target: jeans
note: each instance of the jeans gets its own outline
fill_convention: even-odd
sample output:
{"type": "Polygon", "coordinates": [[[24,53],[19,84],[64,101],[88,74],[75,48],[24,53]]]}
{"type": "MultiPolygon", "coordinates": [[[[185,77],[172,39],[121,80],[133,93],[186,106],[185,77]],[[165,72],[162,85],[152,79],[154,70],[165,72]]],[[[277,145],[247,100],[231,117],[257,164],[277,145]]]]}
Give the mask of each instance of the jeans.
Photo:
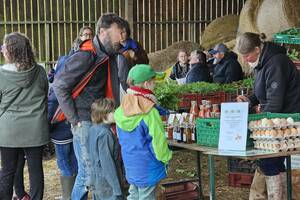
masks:
{"type": "Polygon", "coordinates": [[[91,172],[92,174],[91,165],[92,165],[90,159],[88,141],[88,133],[89,129],[92,125],[92,123],[88,121],[82,121],[80,127],[76,126],[72,128],[73,137],[73,141],[74,151],[77,159],[78,167],[78,171],[74,185],[72,193],[72,200],[86,200],[88,195],[89,190],[93,189],[92,188],[91,182],[92,177],[91,172]]]}
{"type": "Polygon", "coordinates": [[[57,165],[60,171],[60,175],[63,176],[76,176],[78,169],[77,164],[77,160],[75,156],[73,145],[72,141],[71,143],[65,144],[55,144],[56,155],[57,165]]]}
{"type": "Polygon", "coordinates": [[[43,172],[42,159],[43,148],[42,146],[38,147],[14,148],[0,147],[1,155],[1,160],[0,181],[0,200],[12,200],[14,179],[16,173],[18,162],[19,155],[20,151],[24,151],[27,161],[29,174],[30,190],[30,195],[31,199],[36,200],[40,200],[43,198],[44,182],[44,176],[43,172]]]}
{"type": "Polygon", "coordinates": [[[17,168],[16,171],[14,179],[14,186],[15,192],[18,198],[21,199],[25,196],[24,179],[24,174],[25,156],[24,151],[19,151],[18,158],[17,168]]]}
{"type": "Polygon", "coordinates": [[[147,187],[137,187],[131,184],[129,190],[129,197],[128,195],[127,200],[155,200],[156,198],[156,184],[155,186],[147,187]]]}

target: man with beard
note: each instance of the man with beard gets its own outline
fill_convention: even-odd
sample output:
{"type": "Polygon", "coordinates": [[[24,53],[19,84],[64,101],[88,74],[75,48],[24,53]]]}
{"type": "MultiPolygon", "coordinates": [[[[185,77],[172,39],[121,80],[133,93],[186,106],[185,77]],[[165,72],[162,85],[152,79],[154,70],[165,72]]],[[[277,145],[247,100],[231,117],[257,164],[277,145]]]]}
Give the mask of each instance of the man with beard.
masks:
{"type": "Polygon", "coordinates": [[[87,199],[88,191],[93,189],[92,183],[91,164],[88,149],[88,131],[92,124],[90,116],[91,114],[91,104],[97,99],[106,97],[118,99],[119,92],[118,89],[119,83],[118,83],[116,55],[119,51],[122,32],[124,31],[124,22],[125,20],[115,14],[105,14],[100,17],[97,23],[96,30],[96,36],[91,40],[87,40],[80,45],[80,50],[74,54],[66,61],[65,66],[59,74],[57,75],[53,84],[53,88],[62,111],[72,126],[73,140],[74,151],[78,162],[78,172],[72,193],[72,199],[77,200],[87,199]],[[71,94],[74,94],[74,88],[78,88],[78,83],[82,81],[90,72],[92,75],[87,83],[76,98],[71,94]]]}

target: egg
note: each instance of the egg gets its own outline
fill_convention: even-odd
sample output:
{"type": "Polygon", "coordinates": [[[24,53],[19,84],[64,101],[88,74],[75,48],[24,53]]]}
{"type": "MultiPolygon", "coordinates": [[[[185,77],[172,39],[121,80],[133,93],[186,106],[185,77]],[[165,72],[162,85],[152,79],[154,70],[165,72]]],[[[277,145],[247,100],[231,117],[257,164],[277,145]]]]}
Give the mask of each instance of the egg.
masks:
{"type": "Polygon", "coordinates": [[[286,119],[286,120],[288,124],[293,124],[294,122],[293,118],[289,117],[286,119]]]}
{"type": "Polygon", "coordinates": [[[280,129],[277,130],[278,137],[279,137],[283,138],[284,136],[284,132],[280,129]]]}
{"type": "Polygon", "coordinates": [[[290,128],[291,134],[291,136],[296,136],[297,134],[297,129],[295,128],[290,128]]]}
{"type": "Polygon", "coordinates": [[[261,127],[267,127],[268,125],[268,119],[267,118],[263,118],[261,121],[261,127]]]}
{"type": "Polygon", "coordinates": [[[300,135],[300,127],[297,127],[297,134],[300,135]]]}
{"type": "Polygon", "coordinates": [[[272,119],[272,120],[275,126],[276,124],[276,126],[280,125],[280,119],[279,118],[276,118],[272,119]]]}
{"type": "Polygon", "coordinates": [[[291,136],[291,130],[287,128],[288,129],[284,129],[283,131],[284,133],[284,137],[288,137],[291,136]]]}
{"type": "Polygon", "coordinates": [[[272,129],[270,132],[271,137],[275,137],[274,138],[278,137],[278,132],[276,130],[272,129]]]}

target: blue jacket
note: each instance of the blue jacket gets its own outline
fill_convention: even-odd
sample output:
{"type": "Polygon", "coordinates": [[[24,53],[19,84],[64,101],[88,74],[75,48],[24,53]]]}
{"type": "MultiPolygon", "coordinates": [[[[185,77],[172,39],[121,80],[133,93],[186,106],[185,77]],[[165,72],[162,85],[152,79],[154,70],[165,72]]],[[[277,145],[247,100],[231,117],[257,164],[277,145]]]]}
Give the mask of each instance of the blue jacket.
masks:
{"type": "Polygon", "coordinates": [[[154,106],[154,104],[147,99],[141,96],[135,96],[131,94],[126,94],[123,98],[121,105],[115,112],[115,118],[117,126],[117,131],[126,173],[126,178],[129,183],[139,187],[143,187],[154,186],[162,179],[166,177],[166,166],[172,156],[172,152],[168,148],[167,141],[164,132],[164,128],[158,111],[154,106]]]}
{"type": "Polygon", "coordinates": [[[120,176],[119,172],[120,166],[118,160],[118,156],[119,148],[116,139],[110,129],[111,126],[103,123],[94,125],[89,129],[89,150],[92,160],[93,182],[94,187],[95,185],[95,190],[93,193],[98,197],[95,199],[108,200],[119,200],[123,199],[123,196],[120,181],[120,176]]]}

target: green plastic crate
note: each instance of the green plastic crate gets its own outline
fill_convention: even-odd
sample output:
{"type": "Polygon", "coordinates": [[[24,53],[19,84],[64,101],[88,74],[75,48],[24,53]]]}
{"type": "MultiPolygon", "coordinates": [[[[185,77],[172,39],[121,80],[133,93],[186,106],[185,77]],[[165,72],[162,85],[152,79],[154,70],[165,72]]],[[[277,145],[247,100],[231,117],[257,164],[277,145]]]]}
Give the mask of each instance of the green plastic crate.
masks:
{"type": "MultiPolygon", "coordinates": [[[[218,118],[197,118],[196,121],[197,143],[197,144],[205,146],[216,147],[218,147],[219,139],[220,119],[218,118]]],[[[296,121],[300,121],[300,113],[289,114],[279,113],[262,113],[258,114],[249,114],[248,119],[248,121],[252,121],[259,120],[265,118],[286,118],[291,117],[296,121]]],[[[253,139],[250,138],[250,131],[248,134],[247,144],[247,148],[253,146],[253,139]]]]}
{"type": "Polygon", "coordinates": [[[296,44],[300,44],[300,28],[293,28],[291,29],[290,29],[274,34],[273,39],[274,42],[279,43],[296,44]]]}
{"type": "MultiPolygon", "coordinates": [[[[197,143],[197,144],[205,146],[214,147],[218,147],[219,140],[220,120],[221,119],[215,118],[198,118],[197,117],[196,122],[197,143]]],[[[253,146],[253,141],[249,136],[251,135],[248,132],[247,147],[253,146]]]]}

